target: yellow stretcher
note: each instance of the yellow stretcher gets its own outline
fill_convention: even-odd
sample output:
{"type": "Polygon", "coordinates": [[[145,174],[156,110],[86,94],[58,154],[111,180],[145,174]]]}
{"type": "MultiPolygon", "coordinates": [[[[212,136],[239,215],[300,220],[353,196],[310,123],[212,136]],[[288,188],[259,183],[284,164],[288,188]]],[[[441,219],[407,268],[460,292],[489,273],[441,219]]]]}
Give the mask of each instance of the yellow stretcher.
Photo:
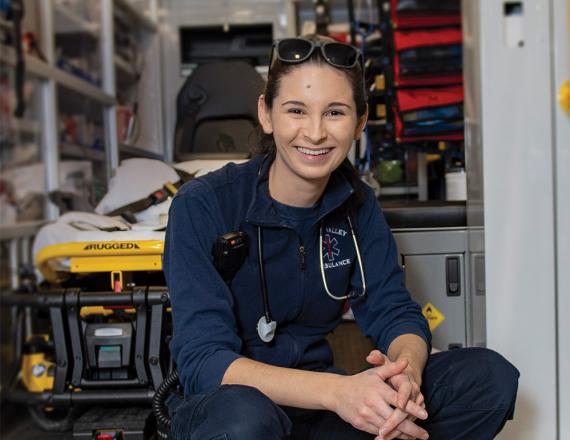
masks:
{"type": "MultiPolygon", "coordinates": [[[[164,247],[164,240],[116,240],[108,241],[67,242],[46,246],[37,253],[35,260],[37,268],[49,284],[48,291],[43,287],[36,292],[36,305],[41,308],[57,297],[61,308],[60,317],[68,324],[58,324],[60,328],[70,332],[75,331],[75,343],[57,353],[57,344],[74,338],[67,337],[57,339],[52,315],[50,315],[52,337],[49,342],[56,345],[56,355],[64,354],[70,349],[71,358],[76,362],[78,352],[83,359],[81,368],[75,367],[69,362],[56,362],[52,355],[47,355],[40,350],[25,351],[22,356],[20,377],[27,392],[36,393],[59,393],[73,391],[73,396],[85,386],[98,389],[98,379],[104,388],[114,386],[113,377],[106,378],[85,376],[87,361],[86,356],[88,337],[81,329],[96,321],[100,327],[97,331],[104,331],[105,324],[116,330],[120,326],[119,322],[130,322],[132,329],[130,364],[123,360],[122,369],[129,372],[129,376],[121,377],[116,383],[131,389],[134,383],[142,384],[145,392],[155,389],[159,386],[168,367],[168,357],[163,348],[169,331],[169,306],[166,285],[155,282],[162,279],[162,258],[164,247]],[[97,291],[84,284],[82,275],[92,276],[99,274],[96,278],[97,291]],[[59,388],[57,381],[57,369],[65,365],[61,378],[59,388]],[[70,291],[77,304],[75,308],[69,306],[70,291]],[[68,383],[72,368],[76,375],[75,383],[68,383]],[[71,279],[82,287],[69,287],[67,282],[71,279]],[[141,273],[136,284],[131,282],[134,273],[141,273]],[[123,318],[118,319],[116,313],[122,313],[123,318]],[[105,278],[105,273],[109,273],[108,284],[105,278]]],[[[14,294],[7,300],[12,304],[30,304],[30,295],[14,294]]],[[[44,341],[36,333],[33,344],[42,345],[44,341]]],[[[149,395],[142,395],[133,397],[148,401],[149,395]]],[[[112,349],[117,346],[110,340],[106,349],[112,349]]],[[[101,391],[95,398],[100,399],[107,391],[101,391]]],[[[25,345],[29,347],[32,341],[28,340],[25,345]]]]}
{"type": "Polygon", "coordinates": [[[56,259],[69,258],[69,272],[76,273],[110,272],[111,289],[122,288],[122,273],[128,271],[162,271],[162,257],[164,246],[164,242],[160,240],[140,240],[138,241],[77,242],[56,244],[44,247],[36,256],[36,265],[46,280],[52,283],[58,283],[67,279],[66,275],[59,270],[54,269],[52,264],[56,259]]]}
{"type": "MultiPolygon", "coordinates": [[[[62,243],[46,246],[36,255],[36,266],[48,282],[56,284],[62,283],[69,277],[69,273],[84,274],[99,273],[109,273],[110,289],[115,292],[123,292],[123,274],[127,272],[135,272],[162,271],[162,258],[164,247],[164,240],[140,240],[128,241],[122,240],[120,241],[98,241],[62,243]],[[56,262],[61,259],[69,259],[69,272],[65,272],[56,268],[56,262]]],[[[98,313],[105,315],[112,314],[111,310],[98,307],[82,307],[81,316],[98,313]]],[[[126,312],[134,312],[134,309],[127,309],[126,312]]]]}

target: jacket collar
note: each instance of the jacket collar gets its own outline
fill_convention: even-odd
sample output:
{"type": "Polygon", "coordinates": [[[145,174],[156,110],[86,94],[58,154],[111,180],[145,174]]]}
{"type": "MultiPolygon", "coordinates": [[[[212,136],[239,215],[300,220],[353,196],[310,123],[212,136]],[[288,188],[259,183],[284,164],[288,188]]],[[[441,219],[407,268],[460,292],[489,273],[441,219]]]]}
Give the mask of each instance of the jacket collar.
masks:
{"type": "MultiPolygon", "coordinates": [[[[269,194],[268,181],[269,170],[274,158],[267,155],[252,159],[256,166],[256,178],[253,191],[254,191],[251,203],[246,214],[246,221],[255,225],[272,227],[285,226],[284,220],[280,218],[275,209],[271,198],[269,194]]],[[[319,213],[316,222],[320,220],[343,204],[354,191],[349,182],[344,175],[336,169],[331,175],[320,203],[319,213]]]]}

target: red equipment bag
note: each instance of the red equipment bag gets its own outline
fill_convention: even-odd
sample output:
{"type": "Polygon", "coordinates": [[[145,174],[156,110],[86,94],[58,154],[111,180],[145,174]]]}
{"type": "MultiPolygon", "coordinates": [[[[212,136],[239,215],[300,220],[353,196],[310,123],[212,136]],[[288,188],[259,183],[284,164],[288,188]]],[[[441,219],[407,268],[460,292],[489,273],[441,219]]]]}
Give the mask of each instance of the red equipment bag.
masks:
{"type": "Polygon", "coordinates": [[[464,140],[463,126],[453,126],[458,120],[457,116],[452,120],[440,120],[435,115],[433,122],[426,118],[422,122],[425,127],[434,127],[433,133],[416,136],[405,136],[404,134],[407,128],[403,121],[404,116],[413,112],[426,111],[463,105],[463,85],[449,87],[417,89],[398,90],[396,93],[397,101],[397,111],[395,111],[396,139],[398,143],[404,142],[423,141],[456,140],[464,140]],[[443,132],[435,132],[438,126],[443,127],[447,127],[451,131],[443,132]]]}
{"type": "Polygon", "coordinates": [[[394,64],[394,78],[395,86],[458,84],[462,83],[462,33],[460,28],[449,28],[410,31],[394,31],[394,47],[395,51],[394,64]]]}
{"type": "Polygon", "coordinates": [[[394,28],[434,27],[457,25],[461,24],[460,0],[390,0],[391,8],[391,18],[394,28]]]}

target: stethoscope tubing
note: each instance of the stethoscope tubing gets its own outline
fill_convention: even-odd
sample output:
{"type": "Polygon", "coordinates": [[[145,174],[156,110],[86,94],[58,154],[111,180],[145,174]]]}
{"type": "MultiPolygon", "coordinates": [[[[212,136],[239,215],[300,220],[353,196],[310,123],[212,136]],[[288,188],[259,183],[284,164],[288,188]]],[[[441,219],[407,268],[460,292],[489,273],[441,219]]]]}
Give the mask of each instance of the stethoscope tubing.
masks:
{"type": "MultiPolygon", "coordinates": [[[[357,238],[349,215],[347,219],[350,228],[351,234],[355,248],[357,260],[362,282],[362,292],[358,295],[351,291],[348,295],[340,296],[334,295],[329,288],[324,268],[323,253],[323,226],[321,221],[319,232],[319,254],[320,270],[324,288],[328,296],[335,300],[342,301],[356,296],[363,296],[366,294],[366,282],[363,264],[357,238]]],[[[263,260],[263,241],[262,228],[258,224],[257,228],[259,269],[265,320],[268,324],[273,321],[271,315],[269,306],[268,293],[263,260]]]]}
{"type": "MultiPolygon", "coordinates": [[[[342,296],[335,296],[330,290],[327,282],[324,268],[323,253],[323,227],[321,222],[319,233],[319,251],[320,269],[324,288],[328,296],[336,300],[345,300],[354,296],[354,291],[351,291],[348,295],[342,296]]],[[[364,296],[366,292],[366,283],[362,261],[358,243],[350,217],[351,216],[347,216],[347,220],[350,228],[351,234],[355,248],[362,281],[362,291],[359,296],[364,296]]]]}
{"type": "MultiPolygon", "coordinates": [[[[262,294],[264,314],[258,322],[257,329],[259,335],[263,342],[270,343],[273,339],[275,334],[277,323],[272,319],[269,305],[267,285],[263,261],[263,238],[261,226],[257,225],[258,245],[258,252],[260,279],[262,290],[262,294]]],[[[323,225],[321,221],[319,232],[319,251],[320,269],[324,287],[327,294],[332,299],[341,301],[350,298],[358,296],[364,296],[366,293],[366,283],[364,270],[359,247],[355,232],[349,215],[347,219],[351,232],[362,281],[362,292],[357,296],[352,289],[348,295],[342,296],[337,296],[331,293],[326,278],[324,267],[322,248],[323,240],[322,234],[323,232],[323,225]]],[[[268,156],[266,156],[263,161],[258,171],[258,176],[261,172],[262,167],[268,156]]]]}
{"type": "Polygon", "coordinates": [[[262,289],[262,293],[264,309],[264,315],[268,324],[272,321],[269,306],[268,294],[263,260],[263,240],[262,235],[261,226],[257,226],[258,238],[258,246],[259,266],[260,280],[262,289]]]}

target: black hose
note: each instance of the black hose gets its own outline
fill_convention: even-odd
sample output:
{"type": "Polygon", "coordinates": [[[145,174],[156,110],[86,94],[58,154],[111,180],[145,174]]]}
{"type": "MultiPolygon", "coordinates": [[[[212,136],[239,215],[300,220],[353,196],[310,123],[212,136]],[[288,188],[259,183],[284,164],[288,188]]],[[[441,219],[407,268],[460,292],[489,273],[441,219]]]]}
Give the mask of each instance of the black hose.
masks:
{"type": "Polygon", "coordinates": [[[16,383],[18,375],[21,369],[22,355],[24,340],[23,334],[24,330],[24,309],[14,306],[12,310],[14,310],[13,317],[14,315],[13,329],[14,353],[14,357],[10,380],[7,382],[10,384],[16,383]]]}
{"type": "Polygon", "coordinates": [[[160,434],[161,427],[169,431],[171,426],[171,422],[168,410],[165,404],[165,401],[169,394],[170,390],[177,386],[179,383],[179,378],[178,371],[175,369],[164,379],[155,394],[152,403],[152,410],[157,422],[159,433],[160,434]]]}

